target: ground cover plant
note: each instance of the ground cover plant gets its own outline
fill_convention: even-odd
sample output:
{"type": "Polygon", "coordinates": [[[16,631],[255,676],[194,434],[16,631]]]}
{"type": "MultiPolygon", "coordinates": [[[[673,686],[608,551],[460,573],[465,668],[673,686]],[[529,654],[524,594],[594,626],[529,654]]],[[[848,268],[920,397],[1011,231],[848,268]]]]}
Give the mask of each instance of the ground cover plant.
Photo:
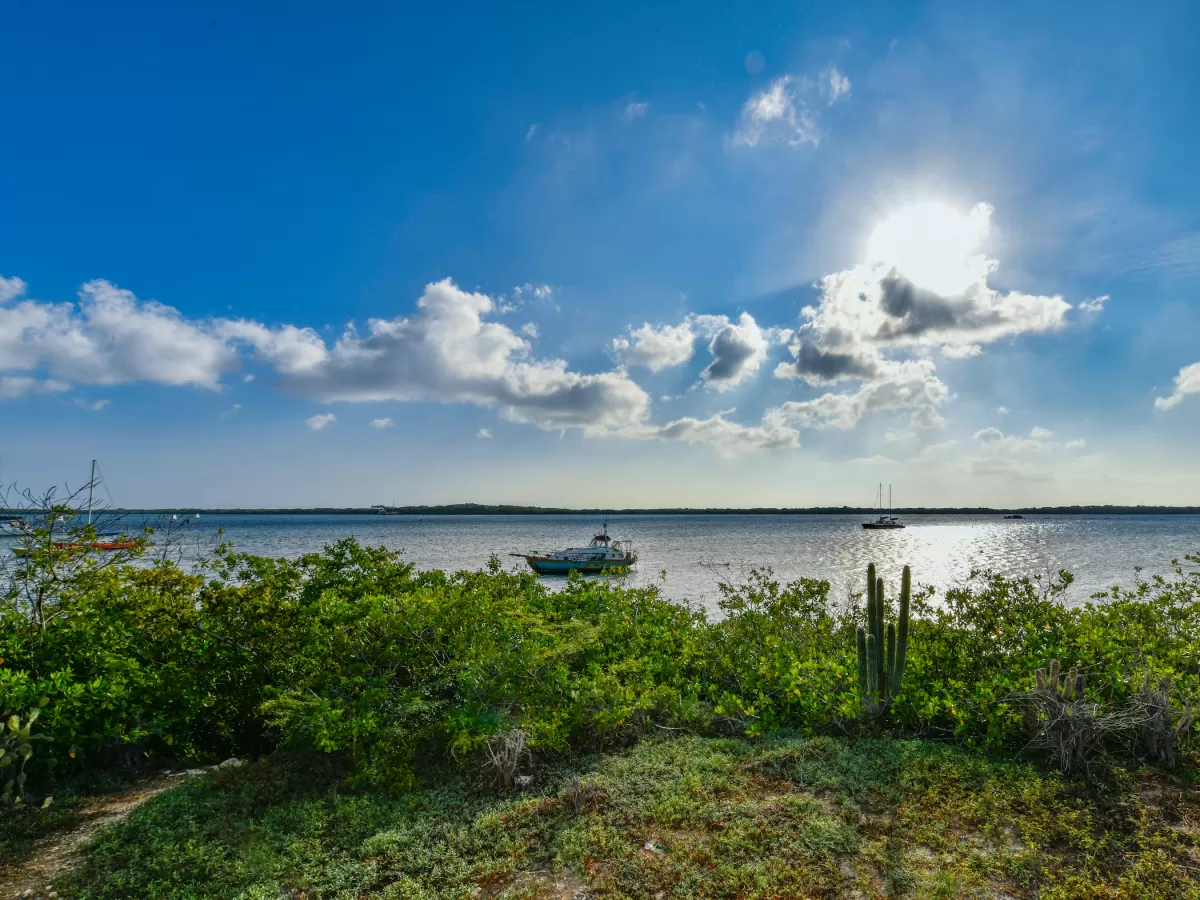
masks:
{"type": "Polygon", "coordinates": [[[59,886],[65,897],[108,898],[136,896],[460,898],[464,897],[761,898],[841,896],[1116,898],[1199,898],[1200,788],[1159,775],[1119,773],[1099,792],[1029,763],[1006,761],[928,741],[776,735],[759,738],[653,737],[621,752],[557,758],[529,769],[534,781],[524,790],[497,793],[482,773],[442,777],[409,792],[346,791],[337,768],[282,754],[261,765],[220,772],[160,796],[97,840],[81,870],[59,886]]]}

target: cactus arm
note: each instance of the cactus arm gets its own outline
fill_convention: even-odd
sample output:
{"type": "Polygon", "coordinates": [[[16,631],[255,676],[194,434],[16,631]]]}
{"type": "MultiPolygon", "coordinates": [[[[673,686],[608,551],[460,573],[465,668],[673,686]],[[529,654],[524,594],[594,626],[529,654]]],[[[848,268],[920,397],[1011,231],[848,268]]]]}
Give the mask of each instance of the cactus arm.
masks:
{"type": "Polygon", "coordinates": [[[903,570],[897,630],[896,659],[892,689],[894,696],[899,694],[906,665],[906,661],[908,641],[911,592],[911,568],[906,565],[903,570]]]}
{"type": "Polygon", "coordinates": [[[889,622],[887,626],[887,645],[886,680],[884,684],[884,701],[889,700],[897,692],[898,682],[896,672],[897,654],[896,632],[895,625],[889,622]]]}
{"type": "Polygon", "coordinates": [[[868,690],[869,706],[873,708],[878,689],[877,673],[878,669],[878,645],[873,635],[869,634],[865,637],[868,665],[868,690]]]}
{"type": "Polygon", "coordinates": [[[857,632],[858,683],[860,697],[865,706],[868,700],[870,689],[868,671],[868,660],[867,637],[865,628],[859,625],[857,632]]]}
{"type": "Polygon", "coordinates": [[[886,691],[886,677],[884,653],[885,629],[884,624],[885,612],[884,585],[883,578],[878,578],[876,589],[876,620],[877,628],[876,633],[877,655],[877,691],[880,696],[886,691]]]}

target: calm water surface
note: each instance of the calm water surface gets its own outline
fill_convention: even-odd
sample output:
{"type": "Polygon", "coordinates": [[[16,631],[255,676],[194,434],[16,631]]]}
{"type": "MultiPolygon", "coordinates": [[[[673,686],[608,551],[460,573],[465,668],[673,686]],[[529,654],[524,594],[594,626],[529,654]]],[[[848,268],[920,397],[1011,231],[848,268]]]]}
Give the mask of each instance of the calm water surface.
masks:
{"type": "MultiPolygon", "coordinates": [[[[1077,575],[1067,602],[1078,602],[1114,584],[1131,584],[1138,565],[1148,574],[1170,573],[1170,560],[1200,551],[1200,516],[1033,516],[1014,522],[995,516],[907,515],[907,528],[899,531],[865,531],[860,526],[865,516],[645,515],[610,518],[611,537],[632,540],[640,558],[631,578],[636,585],[658,581],[665,570],[664,593],[670,598],[695,601],[715,611],[719,578],[738,580],[749,567],[771,567],[779,578],[820,577],[832,582],[831,596],[841,597],[861,583],[866,562],[875,561],[894,584],[904,563],[913,565],[915,581],[943,588],[965,578],[972,567],[989,568],[1010,575],[1044,575],[1065,568],[1077,575]]],[[[291,557],[315,550],[340,537],[353,536],[363,543],[399,550],[420,568],[480,569],[492,554],[499,554],[507,567],[525,566],[523,561],[506,556],[509,552],[555,549],[586,544],[599,523],[595,516],[358,516],[250,515],[210,516],[191,520],[186,531],[192,552],[220,527],[242,552],[291,557]]]]}

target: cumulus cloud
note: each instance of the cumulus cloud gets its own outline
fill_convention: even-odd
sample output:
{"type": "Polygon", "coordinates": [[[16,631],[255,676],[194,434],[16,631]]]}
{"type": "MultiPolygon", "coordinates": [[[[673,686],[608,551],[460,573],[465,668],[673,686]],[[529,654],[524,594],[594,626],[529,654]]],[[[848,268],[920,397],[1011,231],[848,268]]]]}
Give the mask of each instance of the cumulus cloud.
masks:
{"type": "Polygon", "coordinates": [[[912,427],[927,428],[940,426],[944,421],[939,410],[949,396],[947,386],[934,375],[934,364],[928,360],[890,361],[880,361],[871,379],[862,381],[857,390],[840,393],[827,393],[810,401],[789,401],[768,413],[772,420],[805,428],[826,429],[851,429],[867,414],[889,411],[907,412],[912,427]]]}
{"type": "Polygon", "coordinates": [[[695,340],[707,336],[711,362],[701,373],[702,380],[709,386],[720,391],[728,390],[758,371],[765,360],[773,332],[761,328],[750,314],[742,313],[735,324],[726,316],[690,315],[677,325],[653,325],[645,323],[637,328],[629,328],[627,335],[614,339],[611,346],[614,355],[622,364],[642,366],[656,372],[688,362],[693,355],[695,340]]]}
{"type": "Polygon", "coordinates": [[[623,115],[625,119],[631,121],[646,114],[649,107],[649,103],[643,102],[631,102],[625,107],[623,115]]]}
{"type": "Polygon", "coordinates": [[[102,411],[108,406],[110,401],[107,399],[98,400],[90,403],[77,397],[72,403],[77,407],[91,411],[102,411]]]}
{"type": "MultiPolygon", "coordinates": [[[[916,424],[934,425],[942,422],[937,408],[949,398],[949,389],[937,376],[928,354],[937,349],[950,358],[965,359],[981,354],[987,344],[1024,334],[1052,331],[1063,327],[1070,305],[1060,297],[996,291],[987,282],[999,263],[975,252],[987,233],[992,207],[979,203],[965,216],[949,221],[954,240],[911,243],[908,232],[913,224],[902,219],[881,225],[881,246],[887,255],[908,256],[910,268],[950,291],[944,294],[915,282],[892,261],[863,263],[821,279],[817,304],[803,309],[804,323],[789,336],[788,347],[793,360],[776,366],[775,377],[801,380],[812,386],[829,386],[846,380],[862,383],[856,393],[827,394],[815,400],[789,405],[787,414],[833,427],[853,427],[861,415],[877,409],[907,409],[916,424]],[[917,360],[896,360],[903,355],[916,356],[917,360]]],[[[916,219],[930,211],[917,209],[916,219]]]]}
{"type": "Polygon", "coordinates": [[[336,421],[336,415],[332,413],[315,414],[306,420],[307,426],[312,430],[317,431],[324,430],[327,426],[336,421]]]}
{"type": "Polygon", "coordinates": [[[527,336],[534,339],[538,338],[540,333],[538,325],[532,322],[529,322],[522,326],[521,332],[527,336]]]}
{"type": "Polygon", "coordinates": [[[279,371],[287,388],[320,402],[407,401],[427,400],[497,407],[506,418],[552,429],[577,427],[594,431],[639,424],[648,414],[649,396],[621,370],[587,375],[569,371],[564,360],[532,360],[530,344],[507,326],[483,318],[494,310],[494,300],[485,294],[464,291],[448,279],[427,285],[413,316],[369,320],[365,336],[350,328],[329,348],[311,329],[270,329],[242,324],[236,334],[279,371]]]}
{"type": "Polygon", "coordinates": [[[393,427],[394,423],[390,417],[372,419],[369,424],[372,429],[379,430],[383,430],[393,427]]]}
{"type": "Polygon", "coordinates": [[[1154,404],[1156,409],[1165,410],[1173,408],[1183,401],[1187,395],[1200,393],[1200,361],[1182,368],[1174,379],[1174,392],[1166,397],[1156,397],[1154,404]]]}
{"type": "Polygon", "coordinates": [[[725,323],[714,333],[709,345],[712,361],[701,373],[701,377],[711,386],[718,390],[729,390],[758,371],[765,360],[769,343],[767,336],[749,313],[742,313],[737,324],[725,323]]]}
{"type": "Polygon", "coordinates": [[[221,374],[236,365],[236,356],[212,323],[186,321],[176,309],[153,301],[139,301],[134,294],[100,279],[83,284],[76,304],[49,304],[30,299],[0,306],[0,370],[42,372],[59,381],[106,385],[143,382],[217,389],[221,374]]]}
{"type": "Polygon", "coordinates": [[[493,435],[489,428],[482,428],[478,430],[476,437],[479,439],[491,439],[493,435]]]}
{"type": "Polygon", "coordinates": [[[653,372],[657,372],[686,363],[692,358],[696,336],[693,319],[689,317],[677,325],[653,325],[645,323],[637,328],[629,328],[627,336],[615,338],[611,346],[615,356],[622,364],[647,368],[653,372]]]}
{"type": "Polygon", "coordinates": [[[706,419],[684,417],[660,426],[648,426],[629,432],[629,436],[666,440],[674,440],[692,444],[709,444],[726,455],[748,450],[764,450],[799,447],[799,434],[795,429],[775,421],[765,421],[759,426],[744,426],[726,419],[723,413],[718,413],[706,419]]]}
{"type": "Polygon", "coordinates": [[[51,379],[43,380],[28,376],[18,376],[0,375],[0,399],[16,399],[31,395],[41,395],[65,392],[70,390],[70,385],[59,380],[51,379]]]}
{"type": "Polygon", "coordinates": [[[797,82],[790,76],[782,76],[773,80],[766,88],[750,97],[743,106],[738,124],[733,137],[734,144],[752,147],[783,140],[792,145],[810,144],[816,147],[821,139],[817,119],[799,94],[797,82]]]}
{"type": "Polygon", "coordinates": [[[6,303],[11,300],[15,299],[24,295],[27,287],[26,283],[21,279],[17,277],[6,278],[0,275],[0,304],[6,303]]]}

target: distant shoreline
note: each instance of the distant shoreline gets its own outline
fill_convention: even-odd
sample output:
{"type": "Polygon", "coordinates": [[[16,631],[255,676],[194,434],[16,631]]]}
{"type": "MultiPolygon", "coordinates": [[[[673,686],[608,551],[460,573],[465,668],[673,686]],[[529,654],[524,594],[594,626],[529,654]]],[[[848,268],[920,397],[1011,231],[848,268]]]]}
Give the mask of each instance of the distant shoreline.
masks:
{"type": "MultiPolygon", "coordinates": [[[[739,508],[654,508],[586,509],[548,508],[509,505],[451,504],[450,505],[383,507],[383,514],[378,507],[314,508],[205,508],[193,507],[108,509],[109,513],[140,514],[261,515],[396,515],[420,516],[459,515],[509,515],[513,516],[556,515],[628,516],[651,515],[868,515],[880,512],[876,507],[739,508]]],[[[1019,508],[948,507],[935,508],[899,507],[889,511],[898,515],[1005,515],[1199,515],[1200,506],[1134,506],[1090,505],[1053,507],[1019,508]]],[[[22,514],[20,510],[0,511],[0,515],[22,514]]]]}

